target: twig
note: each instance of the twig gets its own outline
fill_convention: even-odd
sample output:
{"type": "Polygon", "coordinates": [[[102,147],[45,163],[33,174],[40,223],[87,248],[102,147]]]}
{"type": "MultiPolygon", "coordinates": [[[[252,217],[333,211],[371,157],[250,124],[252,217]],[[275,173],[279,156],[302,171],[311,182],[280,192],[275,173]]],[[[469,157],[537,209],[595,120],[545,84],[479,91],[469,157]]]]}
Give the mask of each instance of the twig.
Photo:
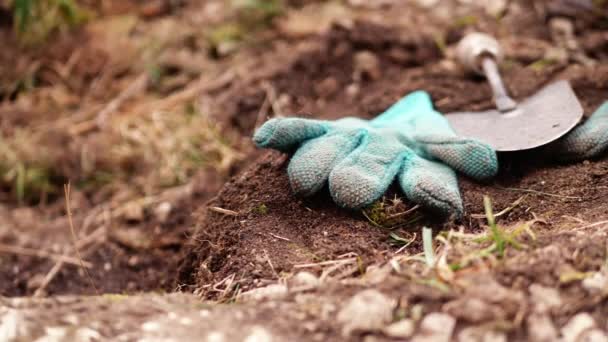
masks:
{"type": "Polygon", "coordinates": [[[256,133],[255,132],[262,124],[265,120],[265,119],[268,115],[268,110],[270,106],[270,103],[268,99],[268,95],[267,94],[258,112],[254,126],[253,130],[252,135],[256,133]]]}
{"type": "Polygon", "coordinates": [[[264,249],[264,252],[269,265],[271,269],[277,278],[277,279],[280,278],[274,267],[266,249],[264,249]]]}
{"type": "Polygon", "coordinates": [[[65,200],[66,202],[66,208],[69,226],[74,245],[74,249],[84,271],[91,285],[94,289],[96,294],[99,295],[99,293],[93,281],[91,276],[86,268],[82,265],[83,259],[80,253],[79,249],[77,245],[78,242],[73,223],[71,208],[70,202],[71,198],[71,187],[70,182],[64,185],[65,200]]]}
{"type": "Polygon", "coordinates": [[[71,257],[52,253],[42,250],[30,248],[0,244],[0,252],[7,253],[45,258],[51,259],[56,261],[60,261],[64,263],[76,265],[80,265],[87,268],[91,268],[92,266],[91,262],[83,261],[81,265],[80,262],[81,260],[71,257]]]}
{"type": "Polygon", "coordinates": [[[585,229],[594,227],[606,224],[608,224],[608,220],[604,221],[601,221],[590,224],[583,226],[575,228],[575,230],[583,230],[585,229]]]}
{"type": "Polygon", "coordinates": [[[237,216],[239,215],[238,212],[227,209],[222,208],[218,207],[209,207],[208,209],[215,212],[226,215],[233,216],[237,216]]]}
{"type": "Polygon", "coordinates": [[[303,264],[295,265],[292,267],[297,268],[304,268],[319,267],[331,265],[342,264],[347,264],[357,260],[355,259],[357,258],[347,258],[349,259],[333,260],[315,263],[303,264]]]}
{"type": "MultiPolygon", "coordinates": [[[[519,198],[515,201],[508,207],[504,209],[498,213],[494,215],[494,218],[498,218],[506,214],[515,208],[520,204],[524,201],[523,200],[528,196],[524,195],[519,198]]],[[[472,214],[471,217],[478,219],[483,219],[487,218],[486,214],[472,214]]]]}
{"type": "Polygon", "coordinates": [[[279,236],[275,234],[271,233],[268,234],[275,238],[286,241],[289,241],[290,243],[291,240],[287,238],[279,236]]]}
{"type": "Polygon", "coordinates": [[[582,197],[572,196],[566,196],[555,194],[539,191],[531,189],[513,188],[501,188],[503,189],[511,191],[527,192],[530,193],[541,195],[552,197],[567,199],[582,199],[582,197]]]}
{"type": "Polygon", "coordinates": [[[97,127],[101,128],[105,127],[107,121],[110,116],[119,109],[122,104],[126,101],[145,90],[148,84],[149,78],[147,73],[144,73],[138,77],[122,92],[115,98],[106,105],[97,115],[95,121],[97,127]]]}
{"type": "Polygon", "coordinates": [[[416,233],[414,233],[413,237],[406,243],[396,251],[394,253],[395,255],[400,253],[412,244],[416,239],[416,233]]]}
{"type": "Polygon", "coordinates": [[[398,218],[402,216],[405,216],[419,209],[420,207],[420,205],[415,205],[415,206],[403,212],[397,213],[390,215],[387,216],[387,219],[393,219],[398,218]]]}
{"type": "Polygon", "coordinates": [[[277,97],[276,90],[269,82],[263,82],[262,87],[265,90],[266,94],[266,98],[270,104],[273,111],[274,116],[277,117],[283,117],[282,109],[279,106],[277,97]]]}

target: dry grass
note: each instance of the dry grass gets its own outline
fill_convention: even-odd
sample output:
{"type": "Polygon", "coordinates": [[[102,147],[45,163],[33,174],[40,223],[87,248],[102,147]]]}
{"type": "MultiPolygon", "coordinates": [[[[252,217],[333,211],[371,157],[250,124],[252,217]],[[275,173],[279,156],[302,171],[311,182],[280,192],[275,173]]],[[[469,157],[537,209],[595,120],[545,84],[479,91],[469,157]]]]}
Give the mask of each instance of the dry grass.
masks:
{"type": "Polygon", "coordinates": [[[81,190],[97,190],[104,185],[116,189],[127,183],[140,194],[147,195],[157,193],[163,188],[184,184],[201,169],[209,167],[223,174],[241,155],[234,147],[236,141],[224,135],[220,126],[198,110],[197,106],[191,105],[181,112],[152,112],[141,115],[119,117],[112,121],[108,129],[83,136],[71,136],[62,132],[47,132],[31,127],[20,128],[11,134],[0,134],[0,184],[11,192],[18,202],[34,202],[44,200],[49,195],[57,195],[63,183],[70,180],[81,190]]]}

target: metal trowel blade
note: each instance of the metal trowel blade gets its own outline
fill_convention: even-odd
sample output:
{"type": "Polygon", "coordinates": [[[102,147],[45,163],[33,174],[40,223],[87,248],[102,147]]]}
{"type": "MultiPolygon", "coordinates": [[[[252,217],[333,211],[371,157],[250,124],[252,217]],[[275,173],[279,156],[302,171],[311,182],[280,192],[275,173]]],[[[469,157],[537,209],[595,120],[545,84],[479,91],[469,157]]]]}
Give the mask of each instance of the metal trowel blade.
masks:
{"type": "Polygon", "coordinates": [[[518,103],[517,109],[503,114],[497,110],[491,110],[480,112],[464,112],[448,113],[446,117],[454,130],[460,136],[477,139],[490,145],[497,151],[514,151],[530,149],[544,145],[561,137],[571,130],[581,119],[583,115],[583,109],[568,81],[557,81],[546,86],[530,97],[518,103]]]}

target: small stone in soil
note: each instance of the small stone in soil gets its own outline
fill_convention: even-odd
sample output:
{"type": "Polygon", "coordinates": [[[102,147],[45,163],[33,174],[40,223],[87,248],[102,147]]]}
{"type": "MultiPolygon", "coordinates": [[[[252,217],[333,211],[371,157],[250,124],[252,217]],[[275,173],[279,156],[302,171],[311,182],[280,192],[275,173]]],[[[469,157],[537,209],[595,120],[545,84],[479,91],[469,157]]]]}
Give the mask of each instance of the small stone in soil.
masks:
{"type": "Polygon", "coordinates": [[[337,321],[343,325],[343,335],[347,336],[357,332],[379,331],[388,323],[392,320],[393,312],[396,305],[395,301],[376,290],[372,289],[368,289],[360,292],[351,298],[349,302],[338,312],[337,321]]]}
{"type": "Polygon", "coordinates": [[[413,342],[449,342],[456,324],[456,320],[452,316],[442,313],[431,313],[424,317],[420,325],[420,332],[414,337],[413,342]]]}

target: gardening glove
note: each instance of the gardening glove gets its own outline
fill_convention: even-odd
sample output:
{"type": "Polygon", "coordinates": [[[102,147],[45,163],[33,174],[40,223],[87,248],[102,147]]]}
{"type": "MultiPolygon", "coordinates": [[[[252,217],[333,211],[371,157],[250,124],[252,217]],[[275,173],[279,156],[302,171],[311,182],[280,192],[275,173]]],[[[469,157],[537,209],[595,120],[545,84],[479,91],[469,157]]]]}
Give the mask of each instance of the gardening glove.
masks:
{"type": "Polygon", "coordinates": [[[371,204],[383,195],[396,176],[406,197],[413,202],[420,204],[441,214],[461,216],[464,211],[454,170],[459,171],[475,179],[486,179],[497,174],[498,165],[495,151],[485,144],[456,136],[445,118],[434,109],[429,94],[423,91],[417,91],[406,96],[373,120],[364,120],[350,117],[334,121],[326,121],[297,118],[270,119],[256,132],[253,139],[257,146],[287,152],[297,148],[288,166],[288,175],[292,189],[297,195],[309,196],[318,191],[328,182],[331,196],[338,205],[348,208],[361,208],[371,204]]]}
{"type": "Polygon", "coordinates": [[[549,146],[551,154],[561,161],[576,161],[590,158],[598,156],[608,150],[608,100],[598,108],[586,122],[574,129],[561,139],[549,146]]]}

